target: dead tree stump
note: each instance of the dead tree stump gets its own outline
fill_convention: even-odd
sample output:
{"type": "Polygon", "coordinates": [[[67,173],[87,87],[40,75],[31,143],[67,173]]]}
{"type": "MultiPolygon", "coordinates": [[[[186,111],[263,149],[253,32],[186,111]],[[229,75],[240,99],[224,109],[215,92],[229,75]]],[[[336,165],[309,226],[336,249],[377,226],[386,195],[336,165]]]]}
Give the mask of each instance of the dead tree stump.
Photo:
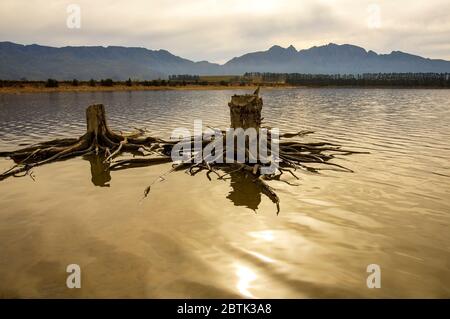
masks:
{"type": "Polygon", "coordinates": [[[109,129],[107,124],[104,105],[102,104],[95,104],[89,106],[86,110],[87,133],[92,134],[96,137],[103,135],[112,135],[109,129]]]}
{"type": "Polygon", "coordinates": [[[231,127],[235,129],[239,128],[246,129],[250,128],[254,128],[258,131],[261,125],[262,118],[261,117],[261,112],[263,103],[261,98],[259,96],[259,87],[253,94],[237,95],[232,96],[231,102],[229,102],[231,127]]]}

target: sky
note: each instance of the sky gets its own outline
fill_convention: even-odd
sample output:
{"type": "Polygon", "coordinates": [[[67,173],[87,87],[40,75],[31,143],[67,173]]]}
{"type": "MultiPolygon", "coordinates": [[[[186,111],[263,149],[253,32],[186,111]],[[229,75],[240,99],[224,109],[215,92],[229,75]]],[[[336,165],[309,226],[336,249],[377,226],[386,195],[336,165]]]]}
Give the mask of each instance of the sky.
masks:
{"type": "Polygon", "coordinates": [[[177,55],[196,61],[207,60],[211,62],[223,63],[232,58],[250,52],[266,50],[275,44],[285,47],[293,44],[298,50],[330,43],[357,45],[383,54],[398,50],[431,58],[450,59],[450,0],[381,0],[377,1],[355,0],[147,0],[0,0],[0,41],[10,41],[23,44],[37,44],[55,46],[99,45],[104,46],[115,45],[141,47],[152,49],[165,49],[177,55]]]}

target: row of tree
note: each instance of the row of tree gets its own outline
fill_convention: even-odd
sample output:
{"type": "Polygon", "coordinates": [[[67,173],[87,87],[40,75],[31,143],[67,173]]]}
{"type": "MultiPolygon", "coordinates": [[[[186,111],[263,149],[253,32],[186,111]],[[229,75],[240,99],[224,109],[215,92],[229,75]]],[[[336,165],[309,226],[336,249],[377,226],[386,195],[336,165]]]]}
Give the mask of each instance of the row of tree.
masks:
{"type": "Polygon", "coordinates": [[[105,79],[97,80],[91,79],[88,81],[82,81],[75,79],[71,81],[59,81],[55,79],[49,79],[46,81],[32,81],[24,80],[20,81],[10,80],[0,80],[0,87],[13,87],[26,85],[35,86],[43,86],[51,88],[58,87],[60,84],[76,86],[86,85],[94,87],[97,86],[102,86],[111,87],[115,85],[138,86],[175,86],[198,85],[202,86],[211,85],[218,85],[227,86],[231,82],[222,80],[220,81],[213,81],[199,80],[198,76],[189,80],[181,80],[183,79],[174,77],[169,80],[162,79],[141,81],[129,79],[125,81],[114,81],[111,79],[105,79]]]}
{"type": "Polygon", "coordinates": [[[169,78],[170,81],[181,81],[192,82],[196,82],[200,81],[200,76],[198,75],[182,74],[178,74],[180,75],[170,75],[169,78]]]}
{"type": "Polygon", "coordinates": [[[119,81],[113,81],[111,78],[98,80],[91,79],[88,81],[82,81],[75,79],[71,81],[59,81],[55,79],[50,78],[45,81],[33,81],[23,80],[19,81],[11,80],[0,80],[0,87],[10,87],[28,85],[32,85],[43,86],[51,88],[59,87],[61,83],[74,86],[86,85],[94,87],[97,86],[105,86],[109,87],[113,86],[117,84],[131,86],[135,83],[140,83],[138,82],[134,82],[130,79],[123,82],[119,81]]]}
{"type": "Polygon", "coordinates": [[[290,73],[247,73],[243,76],[227,77],[207,77],[202,79],[197,75],[171,75],[168,80],[163,79],[142,81],[129,79],[125,81],[114,81],[110,78],[98,80],[80,81],[76,79],[60,82],[55,79],[49,79],[46,81],[13,81],[0,80],[0,87],[10,87],[26,85],[52,87],[58,87],[60,83],[73,86],[86,85],[94,87],[99,86],[111,87],[115,85],[138,86],[175,86],[198,85],[202,86],[213,85],[227,86],[232,85],[239,85],[244,86],[254,84],[272,86],[276,85],[311,86],[326,86],[375,87],[427,87],[450,88],[450,73],[379,73],[353,74],[312,74],[290,73]]]}
{"type": "Polygon", "coordinates": [[[259,81],[263,83],[283,83],[291,85],[306,86],[374,86],[419,87],[450,87],[450,73],[378,73],[352,74],[311,74],[289,73],[246,73],[244,77],[254,82],[259,81]]]}

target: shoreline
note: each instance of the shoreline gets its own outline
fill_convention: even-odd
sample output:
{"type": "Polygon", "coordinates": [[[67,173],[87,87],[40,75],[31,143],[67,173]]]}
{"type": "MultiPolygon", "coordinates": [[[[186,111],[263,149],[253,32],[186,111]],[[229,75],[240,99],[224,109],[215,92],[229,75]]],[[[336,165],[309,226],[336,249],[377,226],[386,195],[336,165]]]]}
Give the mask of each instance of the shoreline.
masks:
{"type": "MultiPolygon", "coordinates": [[[[136,85],[128,86],[119,84],[112,86],[96,86],[94,87],[86,85],[73,86],[63,84],[57,87],[49,87],[30,85],[25,84],[21,86],[0,87],[0,94],[18,94],[41,93],[61,93],[70,92],[74,93],[111,92],[151,91],[193,91],[197,90],[201,91],[208,90],[254,90],[260,85],[252,84],[243,86],[239,85],[197,85],[175,86],[150,86],[136,85]]],[[[264,84],[259,86],[264,89],[274,90],[283,89],[324,89],[328,88],[333,89],[391,89],[395,90],[408,89],[450,89],[445,87],[419,86],[340,86],[336,85],[324,86],[296,86],[279,84],[275,85],[270,85],[264,84]]]]}
{"type": "MultiPolygon", "coordinates": [[[[75,86],[69,85],[61,85],[57,87],[40,87],[29,85],[24,85],[20,87],[15,86],[11,87],[0,87],[0,94],[15,94],[38,93],[52,93],[59,92],[57,93],[72,92],[115,92],[138,91],[172,91],[211,90],[255,90],[259,85],[248,85],[244,86],[236,85],[231,85],[227,86],[221,85],[197,85],[175,86],[146,86],[138,85],[128,86],[124,85],[104,86],[99,86],[93,87],[86,85],[75,86]]],[[[297,86],[278,85],[270,86],[266,86],[265,84],[264,89],[285,89],[300,88],[297,86]]]]}

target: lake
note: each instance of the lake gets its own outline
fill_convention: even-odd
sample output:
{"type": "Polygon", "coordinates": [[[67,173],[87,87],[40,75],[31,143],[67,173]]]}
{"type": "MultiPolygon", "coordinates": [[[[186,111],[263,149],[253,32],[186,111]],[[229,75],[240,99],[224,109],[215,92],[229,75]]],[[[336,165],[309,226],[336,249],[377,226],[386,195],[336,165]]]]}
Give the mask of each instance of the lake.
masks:
{"type": "MultiPolygon", "coordinates": [[[[208,180],[204,173],[193,176],[180,172],[170,174],[154,185],[148,197],[143,199],[143,191],[148,184],[171,168],[170,164],[105,173],[96,157],[70,159],[35,168],[34,177],[10,178],[0,182],[0,297],[139,297],[208,298],[231,297],[262,298],[359,297],[450,297],[450,90],[368,89],[262,89],[264,124],[288,132],[303,130],[316,131],[305,140],[337,142],[346,148],[371,153],[346,156],[332,161],[352,169],[354,173],[323,171],[319,174],[299,172],[299,187],[276,181],[269,182],[281,199],[281,211],[277,217],[275,205],[246,176],[236,175],[230,180],[208,180]],[[82,275],[81,289],[67,289],[68,264],[80,264],[82,275]],[[366,284],[369,264],[378,264],[381,270],[381,289],[369,289],[366,284]]],[[[104,103],[111,129],[130,131],[135,127],[146,128],[150,134],[168,138],[173,128],[184,127],[193,130],[194,120],[201,119],[205,125],[226,129],[229,122],[228,103],[232,94],[248,91],[181,91],[166,91],[14,94],[0,95],[0,150],[13,150],[22,145],[61,137],[82,135],[85,129],[85,108],[92,103],[104,103]]],[[[0,158],[0,170],[7,170],[13,162],[0,158]]]]}

